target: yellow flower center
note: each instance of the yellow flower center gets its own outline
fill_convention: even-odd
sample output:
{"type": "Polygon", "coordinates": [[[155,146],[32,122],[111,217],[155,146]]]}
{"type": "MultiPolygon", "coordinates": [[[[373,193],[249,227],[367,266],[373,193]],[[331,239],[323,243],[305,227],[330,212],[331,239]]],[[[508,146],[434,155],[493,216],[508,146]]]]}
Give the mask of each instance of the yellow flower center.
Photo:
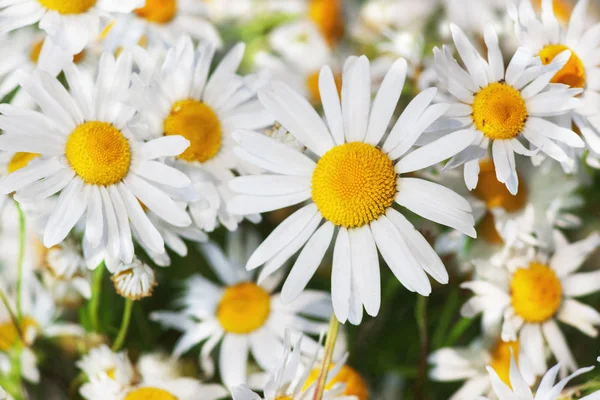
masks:
{"type": "Polygon", "coordinates": [[[362,142],[353,142],[335,146],[323,155],[318,162],[312,177],[312,198],[324,218],[339,226],[350,228],[360,227],[373,221],[383,214],[393,203],[397,192],[396,185],[396,175],[393,164],[389,157],[376,147],[362,142]]]}
{"type": "Polygon", "coordinates": [[[125,400],[177,400],[177,397],[166,391],[158,388],[144,387],[128,392],[124,399],[125,400]]]}
{"type": "Polygon", "coordinates": [[[562,297],[562,288],[561,283],[553,270],[546,265],[535,262],[531,262],[528,268],[519,268],[514,274],[510,283],[511,291],[511,299],[512,305],[516,313],[527,322],[534,323],[538,323],[543,322],[549,319],[556,313],[560,306],[562,297]]]}
{"type": "Polygon", "coordinates": [[[574,88],[584,88],[586,83],[586,74],[584,64],[574,51],[561,44],[553,44],[547,45],[539,52],[539,57],[544,65],[551,63],[554,58],[563,51],[568,50],[572,51],[569,59],[562,69],[557,72],[551,80],[552,83],[562,83],[574,88]]]}
{"type": "Polygon", "coordinates": [[[293,400],[292,397],[288,396],[279,396],[274,400],[293,400]]]}
{"type": "Polygon", "coordinates": [[[170,22],[175,16],[177,12],[177,0],[146,0],[146,5],[133,11],[140,17],[152,22],[159,23],[161,24],[170,22]]]}
{"type": "Polygon", "coordinates": [[[246,282],[231,286],[226,288],[217,308],[217,317],[221,325],[226,332],[237,334],[247,334],[261,327],[269,317],[271,309],[270,302],[270,295],[263,289],[254,283],[246,282]]]}
{"type": "Polygon", "coordinates": [[[492,361],[491,359],[490,365],[495,371],[502,381],[510,387],[510,372],[511,350],[512,349],[513,354],[518,365],[519,349],[519,341],[514,341],[506,342],[499,340],[496,344],[491,354],[492,361]]]}
{"type": "Polygon", "coordinates": [[[96,185],[111,185],[120,182],[128,173],[131,161],[131,151],[129,143],[120,130],[109,123],[97,121],[90,121],[77,126],[68,138],[65,149],[66,158],[73,169],[85,183],[96,185]]]}
{"type": "MultiPolygon", "coordinates": [[[[328,390],[332,389],[335,384],[342,383],[346,385],[343,395],[350,396],[356,396],[360,400],[368,400],[369,398],[368,385],[358,372],[352,368],[344,364],[336,376],[327,384],[326,389],[328,390]]],[[[311,372],[305,383],[304,390],[306,390],[311,384],[317,380],[321,369],[315,368],[311,372]]],[[[334,366],[333,364],[330,369],[334,366]]]]}
{"type": "Polygon", "coordinates": [[[28,165],[30,161],[31,161],[35,158],[39,157],[40,155],[36,153],[18,152],[13,155],[7,167],[8,173],[12,173],[28,165]]]}
{"type": "Polygon", "coordinates": [[[512,195],[508,190],[505,185],[497,180],[496,173],[493,162],[486,159],[479,163],[480,169],[479,178],[477,187],[473,191],[474,195],[486,203],[487,208],[495,208],[500,207],[509,212],[514,212],[523,209],[527,202],[527,191],[522,179],[519,179],[518,191],[516,195],[512,195]]]}
{"type": "Polygon", "coordinates": [[[511,139],[519,135],[522,131],[528,116],[526,105],[519,91],[508,85],[503,83],[492,83],[479,91],[475,96],[472,108],[472,118],[478,130],[484,133],[485,136],[491,139],[511,139]]]}
{"type": "MultiPolygon", "coordinates": [[[[8,352],[18,343],[19,339],[19,334],[15,326],[11,320],[0,323],[0,351],[8,352]]],[[[35,320],[27,316],[24,316],[21,322],[21,332],[25,335],[26,332],[31,328],[38,330],[39,326],[35,320]]],[[[31,343],[26,343],[27,346],[31,343]]]]}
{"type": "MultiPolygon", "coordinates": [[[[310,99],[312,103],[317,105],[321,103],[321,97],[319,89],[319,71],[316,71],[308,76],[306,80],[306,86],[308,90],[310,99]]],[[[342,83],[340,74],[335,74],[334,77],[335,82],[338,94],[338,97],[341,93],[341,89],[342,83]]]]}
{"type": "Polygon", "coordinates": [[[342,12],[342,0],[311,0],[309,6],[308,14],[310,19],[318,26],[319,30],[330,46],[333,46],[337,41],[343,37],[344,31],[344,24],[342,12]]]}
{"type": "Polygon", "coordinates": [[[44,8],[51,10],[56,11],[60,14],[81,14],[86,12],[96,4],[96,0],[37,0],[44,8]]]}
{"type": "MultiPolygon", "coordinates": [[[[553,7],[554,13],[556,17],[560,22],[564,23],[568,23],[570,18],[573,7],[568,0],[553,0],[553,7]]],[[[540,11],[542,0],[533,0],[533,5],[540,11]]]]}
{"type": "Polygon", "coordinates": [[[222,135],[221,124],[218,117],[212,108],[205,104],[196,100],[190,99],[176,102],[173,106],[169,115],[164,122],[164,135],[181,135],[190,141],[190,146],[177,158],[190,162],[205,162],[211,159],[219,152],[222,141],[222,135]]]}

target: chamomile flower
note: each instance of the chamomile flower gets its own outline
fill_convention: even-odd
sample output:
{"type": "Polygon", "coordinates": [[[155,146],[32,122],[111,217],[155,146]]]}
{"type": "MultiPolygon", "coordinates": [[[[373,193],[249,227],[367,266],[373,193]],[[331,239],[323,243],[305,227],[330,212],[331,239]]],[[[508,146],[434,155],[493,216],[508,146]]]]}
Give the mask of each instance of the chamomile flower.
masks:
{"type": "Polygon", "coordinates": [[[111,278],[114,284],[117,293],[126,298],[133,300],[139,300],[142,298],[151,296],[154,288],[157,284],[154,272],[149,266],[137,259],[134,259],[133,262],[122,264],[115,272],[111,278]]]}
{"type": "Polygon", "coordinates": [[[111,52],[121,49],[129,50],[140,44],[145,44],[151,48],[156,46],[163,47],[176,44],[178,38],[183,34],[189,35],[194,39],[207,41],[217,48],[223,45],[218,31],[208,19],[208,13],[207,6],[200,1],[188,0],[146,0],[145,4],[128,14],[116,16],[110,24],[102,41],[105,50],[111,52]]]}
{"type": "Polygon", "coordinates": [[[450,400],[469,400],[474,399],[478,396],[491,393],[492,383],[488,375],[486,367],[490,365],[496,372],[499,378],[504,382],[509,383],[509,374],[511,354],[515,354],[515,358],[529,385],[534,383],[535,377],[525,354],[518,341],[510,342],[505,342],[498,338],[491,339],[487,339],[477,341],[468,347],[441,348],[430,355],[428,361],[431,365],[430,376],[431,380],[444,382],[457,381],[465,381],[458,391],[453,394],[450,400]]]}
{"type": "Polygon", "coordinates": [[[65,2],[61,0],[16,0],[0,5],[0,32],[5,33],[23,27],[39,23],[39,28],[45,30],[55,43],[70,55],[78,54],[101,33],[101,17],[122,13],[128,13],[144,4],[144,0],[78,0],[65,2]]]}
{"type": "Polygon", "coordinates": [[[238,131],[233,134],[240,146],[235,151],[238,156],[267,170],[269,174],[235,178],[229,186],[240,194],[228,205],[231,211],[241,215],[274,210],[312,200],[278,226],[249,259],[246,267],[251,270],[265,264],[262,274],[267,275],[277,270],[295,253],[302,249],[282,289],[282,300],[288,304],[301,293],[321,262],[337,230],[333,256],[332,291],[334,310],[339,320],[360,324],[364,306],[369,315],[377,315],[381,302],[378,250],[402,284],[410,290],[426,296],[432,290],[426,272],[439,282],[447,283],[448,275],[440,259],[424,238],[402,214],[392,207],[395,202],[428,219],[457,229],[471,236],[475,236],[470,206],[465,199],[443,186],[417,178],[400,176],[429,166],[466,147],[475,135],[449,138],[444,149],[433,154],[426,149],[408,152],[420,135],[449,108],[446,104],[430,105],[436,93],[434,88],[422,92],[407,107],[397,121],[386,139],[382,140],[402,91],[407,69],[406,60],[399,59],[386,75],[371,108],[369,60],[364,57],[348,59],[344,70],[341,105],[331,69],[325,66],[320,73],[320,92],[329,128],[305,99],[285,85],[277,82],[259,93],[260,100],[276,119],[316,156],[316,162],[306,155],[261,134],[249,131],[238,131]]]}
{"type": "Polygon", "coordinates": [[[141,50],[136,53],[141,73],[134,81],[133,102],[148,125],[150,137],[164,140],[173,135],[183,135],[191,144],[183,153],[175,155],[171,165],[188,175],[200,194],[200,199],[189,200],[189,211],[196,224],[204,230],[213,231],[218,221],[230,230],[235,230],[242,218],[228,213],[224,202],[229,196],[228,182],[237,174],[245,173],[245,166],[233,154],[232,130],[243,128],[258,129],[269,125],[274,121],[256,99],[251,77],[243,78],[236,74],[244,53],[244,43],[237,44],[225,57],[209,77],[209,73],[215,50],[209,43],[203,42],[195,49],[190,38],[184,35],[178,42],[176,47],[170,49],[164,63],[158,66],[141,50]]]}
{"type": "Polygon", "coordinates": [[[593,308],[574,299],[600,290],[598,271],[576,273],[583,262],[600,244],[600,235],[593,234],[581,241],[570,244],[557,232],[556,240],[556,249],[553,254],[530,250],[527,254],[509,259],[502,268],[482,264],[478,267],[479,279],[466,283],[462,286],[473,291],[475,295],[463,307],[462,311],[465,316],[473,316],[481,312],[483,316],[484,327],[495,327],[502,323],[502,339],[508,341],[519,340],[521,346],[530,361],[535,373],[541,374],[546,371],[544,340],[564,370],[574,371],[577,367],[564,336],[557,324],[557,320],[574,327],[589,336],[595,337],[598,333],[596,327],[600,325],[600,313],[593,308]]]}
{"type": "MultiPolygon", "coordinates": [[[[290,335],[286,333],[284,345],[285,350],[276,368],[270,375],[263,388],[264,400],[306,400],[313,399],[316,385],[312,370],[317,363],[318,353],[311,354],[311,359],[306,360],[302,348],[302,343],[306,338],[300,335],[292,349],[290,341],[290,335]]],[[[337,375],[344,366],[346,355],[342,360],[338,360],[328,375],[327,385],[322,398],[328,400],[334,399],[355,400],[363,400],[358,397],[344,394],[345,384],[334,381],[333,377],[337,375]]],[[[233,400],[263,400],[260,396],[245,385],[240,385],[231,389],[233,400]]]]}
{"type": "Polygon", "coordinates": [[[191,180],[182,173],[155,160],[162,157],[180,154],[190,143],[180,135],[142,142],[138,138],[140,126],[132,123],[133,110],[121,102],[128,88],[132,65],[131,55],[124,53],[116,60],[109,53],[102,56],[97,81],[93,82],[73,65],[64,70],[70,90],[66,90],[57,80],[46,73],[38,71],[20,76],[21,87],[39,104],[42,111],[38,112],[6,105],[1,106],[0,126],[5,132],[0,138],[0,150],[42,155],[0,181],[0,193],[7,194],[16,191],[15,198],[22,203],[34,203],[60,192],[57,203],[51,213],[45,228],[43,242],[46,247],[51,247],[61,242],[80,219],[84,220],[84,255],[92,269],[104,258],[109,269],[114,270],[120,261],[132,262],[134,250],[131,235],[132,228],[147,247],[159,253],[164,251],[164,240],[144,212],[140,203],[172,225],[185,227],[191,224],[190,216],[177,205],[161,187],[178,188],[189,186],[191,180]]]}
{"type": "MultiPolygon", "coordinates": [[[[279,294],[271,294],[281,280],[272,278],[255,283],[252,274],[243,269],[243,264],[257,243],[252,236],[243,237],[239,231],[233,234],[227,257],[212,241],[200,246],[209,263],[223,285],[216,285],[198,274],[186,280],[184,294],[179,303],[183,308],[178,312],[163,311],[152,313],[151,318],[165,326],[185,332],[174,348],[173,354],[178,357],[203,341],[200,353],[201,365],[208,375],[212,375],[214,367],[211,358],[211,352],[220,342],[219,359],[219,369],[221,380],[228,388],[246,382],[247,374],[247,361],[249,352],[263,370],[270,371],[283,353],[283,340],[286,327],[312,334],[319,334],[326,329],[326,324],[319,320],[309,320],[306,316],[324,320],[331,311],[329,296],[325,292],[307,291],[294,304],[282,305],[279,294]]],[[[312,344],[312,350],[318,348],[317,343],[307,337],[306,342],[312,344]]]]}
{"type": "MultiPolygon", "coordinates": [[[[87,377],[91,381],[105,377],[115,382],[121,388],[128,387],[134,382],[134,369],[126,353],[125,352],[115,353],[107,345],[102,345],[92,349],[75,364],[87,377]]],[[[84,385],[81,389],[82,393],[87,391],[84,385]]]]}
{"type": "MultiPolygon", "coordinates": [[[[508,382],[500,379],[495,369],[491,366],[488,369],[494,393],[499,400],[557,400],[562,397],[562,391],[571,379],[588,372],[594,368],[593,366],[579,369],[574,372],[570,375],[561,380],[555,385],[555,381],[560,368],[560,363],[556,365],[545,373],[534,395],[513,357],[512,356],[510,367],[510,381],[508,382]]],[[[581,400],[591,400],[598,399],[597,395],[600,393],[596,393],[581,398],[581,400]]]]}
{"type": "MultiPolygon", "coordinates": [[[[560,162],[573,162],[557,143],[563,143],[571,147],[583,147],[584,143],[574,132],[548,121],[546,117],[563,114],[576,107],[580,102],[572,96],[580,93],[581,89],[570,89],[562,85],[550,85],[551,77],[567,63],[570,54],[566,50],[547,65],[543,65],[530,49],[520,47],[505,70],[496,32],[489,26],[485,32],[485,42],[488,49],[487,63],[473,46],[459,27],[452,25],[451,29],[457,50],[466,67],[466,71],[457,63],[447,47],[434,49],[436,68],[439,77],[454,98],[446,116],[451,117],[461,125],[443,139],[461,137],[465,135],[474,136],[470,146],[453,157],[447,164],[448,169],[464,164],[464,176],[467,187],[472,190],[476,187],[479,173],[479,160],[486,155],[490,146],[498,181],[505,184],[512,194],[518,193],[518,179],[515,166],[515,153],[530,156],[535,153],[524,146],[523,141],[529,142],[535,151],[540,151],[560,162]]],[[[435,141],[425,146],[431,152],[443,150],[435,141]]]]}
{"type": "MultiPolygon", "coordinates": [[[[597,105],[600,94],[600,71],[595,55],[600,49],[600,41],[597,37],[596,32],[597,27],[586,28],[586,21],[588,4],[587,0],[578,1],[572,13],[567,27],[563,28],[558,20],[562,10],[551,1],[542,0],[542,18],[538,19],[530,1],[522,0],[518,8],[513,6],[511,14],[515,22],[516,33],[522,45],[527,47],[530,52],[539,56],[542,64],[550,64],[563,50],[570,50],[571,55],[566,64],[552,77],[551,82],[563,84],[571,88],[582,90],[579,96],[581,103],[560,121],[564,126],[570,128],[573,123],[578,129],[591,152],[591,159],[598,159],[600,155],[600,112],[597,105]]],[[[572,165],[567,167],[572,170],[572,165]]]]}

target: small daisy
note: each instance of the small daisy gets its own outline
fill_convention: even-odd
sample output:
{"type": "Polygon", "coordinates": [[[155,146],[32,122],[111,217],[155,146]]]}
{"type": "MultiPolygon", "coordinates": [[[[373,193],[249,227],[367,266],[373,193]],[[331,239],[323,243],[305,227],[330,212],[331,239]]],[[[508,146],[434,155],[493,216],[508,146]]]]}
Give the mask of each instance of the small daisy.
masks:
{"type": "Polygon", "coordinates": [[[600,94],[600,73],[599,62],[595,56],[600,49],[600,40],[595,33],[597,26],[586,29],[586,21],[588,4],[587,0],[578,1],[572,13],[567,27],[563,28],[558,20],[562,9],[548,0],[543,0],[541,6],[542,19],[538,19],[530,1],[522,0],[518,8],[514,6],[510,9],[512,17],[515,21],[515,30],[521,44],[534,54],[538,55],[543,65],[551,63],[557,55],[565,50],[570,50],[571,55],[566,64],[552,77],[551,82],[563,84],[571,88],[580,90],[580,104],[559,122],[570,129],[573,124],[577,127],[591,152],[589,161],[600,157],[600,113],[597,104],[600,94]]]}
{"type": "Polygon", "coordinates": [[[441,260],[425,239],[402,214],[393,208],[394,202],[428,219],[455,228],[475,238],[471,208],[465,199],[443,186],[417,178],[398,176],[430,166],[468,146],[476,135],[448,136],[445,148],[435,153],[420,149],[407,153],[420,135],[449,108],[445,104],[430,105],[436,93],[434,88],[424,91],[413,100],[398,119],[386,139],[382,140],[402,91],[407,65],[405,60],[399,59],[386,75],[371,108],[370,89],[370,66],[368,58],[348,58],[344,72],[341,104],[330,67],[323,67],[320,76],[320,91],[328,126],[305,99],[285,85],[277,82],[259,93],[260,100],[284,126],[317,157],[316,163],[308,156],[261,134],[249,131],[235,131],[234,136],[240,146],[234,150],[238,156],[267,170],[270,174],[235,178],[229,186],[239,194],[229,205],[230,211],[241,215],[275,210],[312,200],[276,228],[251,257],[246,266],[250,270],[266,264],[261,274],[267,275],[279,269],[289,258],[302,249],[282,289],[282,301],[287,304],[301,293],[321,262],[337,231],[333,256],[332,289],[334,310],[339,320],[360,324],[364,307],[369,315],[377,316],[381,301],[378,250],[399,280],[409,290],[428,296],[432,288],[425,272],[441,283],[447,283],[448,275],[441,260]]]}
{"type": "MultiPolygon", "coordinates": [[[[302,335],[298,338],[296,344],[292,347],[290,343],[290,335],[286,333],[284,345],[284,353],[275,370],[270,375],[263,388],[264,400],[309,400],[313,399],[316,385],[313,375],[313,366],[317,365],[318,353],[314,353],[310,362],[303,361],[302,341],[306,339],[302,335]]],[[[338,360],[329,373],[326,388],[322,398],[326,400],[336,399],[347,400],[362,400],[361,398],[344,394],[346,387],[343,383],[335,382],[332,378],[338,374],[344,366],[346,355],[342,360],[338,360]]],[[[244,384],[231,389],[233,400],[263,400],[260,396],[244,384]]]]}
{"type": "Polygon", "coordinates": [[[516,360],[521,370],[525,374],[527,383],[533,385],[535,377],[531,370],[531,367],[518,341],[512,342],[507,342],[497,339],[493,340],[478,341],[469,347],[443,348],[437,350],[430,355],[428,360],[432,367],[430,371],[430,378],[435,381],[449,382],[454,381],[466,381],[454,395],[449,400],[472,400],[478,396],[490,393],[492,388],[492,384],[487,372],[486,366],[491,365],[503,382],[509,383],[509,372],[511,357],[511,353],[516,354],[516,360]]]}
{"type": "Polygon", "coordinates": [[[227,184],[236,174],[245,173],[245,167],[233,154],[231,131],[242,128],[259,129],[271,125],[273,120],[256,99],[251,76],[244,78],[236,74],[244,53],[244,43],[238,44],[226,55],[209,77],[209,73],[215,50],[209,43],[203,42],[195,49],[190,38],[184,35],[178,42],[176,47],[170,49],[163,64],[157,66],[141,48],[136,52],[140,73],[134,80],[134,89],[131,102],[138,108],[142,118],[148,125],[150,137],[166,140],[173,135],[181,135],[190,141],[190,146],[182,153],[169,160],[172,165],[189,176],[200,194],[200,200],[189,201],[189,211],[196,224],[204,230],[213,231],[218,221],[230,230],[235,230],[242,218],[228,213],[224,201],[231,196],[227,184]]]}
{"type": "MultiPolygon", "coordinates": [[[[89,380],[99,379],[105,377],[115,382],[118,386],[122,388],[130,386],[134,379],[134,369],[126,353],[125,352],[115,353],[106,345],[102,345],[92,349],[76,363],[77,367],[86,375],[89,380]]],[[[88,390],[84,384],[81,389],[82,394],[88,390]]]]}
{"type": "MultiPolygon", "coordinates": [[[[526,140],[536,149],[561,162],[573,162],[556,142],[560,142],[572,147],[583,147],[584,143],[577,134],[568,129],[563,128],[543,118],[566,113],[580,103],[573,96],[580,93],[582,89],[570,89],[562,85],[549,85],[553,75],[568,62],[569,51],[563,52],[545,67],[528,48],[520,47],[505,70],[497,35],[491,27],[485,29],[485,42],[489,52],[487,63],[469,41],[463,31],[454,24],[451,28],[457,50],[466,67],[466,71],[454,59],[449,48],[434,48],[436,68],[439,78],[454,98],[446,115],[460,124],[460,128],[452,129],[454,137],[465,135],[474,136],[471,145],[450,159],[446,167],[451,168],[464,164],[464,180],[469,189],[476,188],[479,172],[479,160],[485,157],[490,147],[498,181],[504,183],[512,194],[516,194],[518,189],[518,178],[515,167],[515,153],[530,156],[534,153],[523,145],[526,140]]],[[[425,146],[431,152],[441,151],[441,146],[435,141],[425,146]]]]}
{"type": "Polygon", "coordinates": [[[111,278],[118,294],[132,300],[139,300],[142,298],[151,296],[154,288],[157,284],[154,272],[149,266],[143,263],[139,259],[134,259],[132,263],[126,263],[121,265],[115,272],[111,278]]]}
{"type": "MultiPolygon", "coordinates": [[[[510,382],[506,382],[500,379],[493,367],[487,367],[492,383],[493,390],[498,400],[557,400],[562,397],[562,391],[571,379],[588,372],[594,368],[593,366],[579,369],[567,377],[554,384],[560,368],[560,363],[555,366],[545,373],[534,395],[516,363],[514,357],[512,357],[510,367],[510,382]]],[[[598,400],[600,392],[597,392],[581,398],[580,400],[598,400]]]]}
{"type": "Polygon", "coordinates": [[[556,246],[555,252],[549,255],[541,251],[535,252],[531,249],[526,255],[514,257],[506,261],[504,268],[482,264],[478,268],[479,279],[462,284],[464,288],[472,290],[475,294],[462,308],[463,316],[470,317],[482,312],[484,328],[496,327],[502,322],[502,338],[506,341],[513,341],[518,339],[536,374],[543,374],[546,370],[546,360],[544,354],[544,340],[565,371],[574,371],[577,367],[564,336],[556,322],[557,320],[574,327],[589,336],[597,336],[597,328],[600,324],[600,313],[593,308],[574,299],[600,290],[599,271],[575,273],[584,261],[600,244],[600,235],[594,234],[583,240],[570,244],[558,233],[555,238],[556,246]]]}
{"type": "Polygon", "coordinates": [[[16,0],[0,4],[0,33],[5,33],[23,27],[39,23],[39,27],[47,32],[52,38],[53,42],[62,48],[71,55],[79,53],[101,33],[101,18],[122,13],[128,13],[144,4],[144,0],[76,0],[72,1],[54,0],[16,0]]]}
{"type": "Polygon", "coordinates": [[[102,42],[105,50],[111,52],[121,49],[129,50],[140,44],[144,44],[151,48],[155,46],[163,47],[176,44],[177,40],[182,34],[186,34],[197,40],[206,40],[213,46],[218,48],[223,45],[218,31],[207,18],[207,6],[200,1],[188,0],[146,0],[145,5],[134,10],[129,14],[116,16],[108,27],[102,42]]]}
{"type": "MultiPolygon", "coordinates": [[[[293,89],[309,100],[314,104],[320,104],[319,81],[319,71],[323,65],[335,64],[331,51],[315,23],[309,20],[301,20],[278,27],[270,33],[268,38],[272,53],[262,51],[255,55],[254,62],[254,68],[268,70],[273,78],[287,84],[293,89]]],[[[339,88],[341,84],[341,77],[337,77],[336,83],[339,88]]]]}
{"type": "MultiPolygon", "coordinates": [[[[215,284],[197,274],[186,281],[184,295],[179,303],[184,307],[180,312],[165,311],[152,313],[151,318],[165,326],[185,332],[174,348],[173,354],[178,357],[204,340],[200,353],[201,364],[207,375],[212,375],[214,369],[211,358],[211,352],[220,342],[219,361],[219,373],[222,381],[228,388],[245,382],[247,375],[247,361],[249,352],[263,370],[270,371],[283,353],[283,340],[286,327],[312,334],[319,334],[326,329],[326,323],[305,318],[325,319],[331,311],[330,298],[325,292],[307,291],[293,304],[283,306],[278,294],[272,294],[280,279],[267,279],[257,284],[243,266],[249,254],[258,244],[255,236],[243,237],[239,231],[233,234],[227,257],[213,242],[201,245],[201,249],[213,270],[224,286],[215,284]]],[[[313,349],[319,348],[315,342],[307,338],[306,342],[311,344],[313,349]]]]}
{"type": "Polygon", "coordinates": [[[134,251],[131,233],[132,228],[147,247],[158,253],[164,252],[164,239],[145,214],[140,203],[172,225],[184,227],[191,224],[191,219],[185,210],[180,209],[162,188],[183,188],[189,186],[190,180],[186,175],[155,160],[162,157],[181,154],[190,143],[180,135],[143,142],[138,139],[140,126],[132,122],[133,110],[121,102],[127,91],[132,65],[131,54],[123,53],[116,61],[109,53],[102,56],[98,77],[95,83],[72,65],[65,69],[65,76],[71,90],[67,91],[57,80],[46,73],[38,71],[20,76],[21,87],[40,105],[41,112],[22,109],[6,104],[1,105],[0,127],[5,130],[0,139],[0,150],[42,155],[30,161],[25,167],[11,173],[0,182],[0,193],[7,194],[16,191],[15,197],[20,203],[30,204],[38,202],[60,192],[60,196],[46,224],[43,241],[46,247],[51,247],[61,242],[80,219],[85,220],[84,252],[86,260],[96,260],[89,265],[93,268],[104,258],[109,269],[114,270],[120,262],[131,263],[134,251]]]}

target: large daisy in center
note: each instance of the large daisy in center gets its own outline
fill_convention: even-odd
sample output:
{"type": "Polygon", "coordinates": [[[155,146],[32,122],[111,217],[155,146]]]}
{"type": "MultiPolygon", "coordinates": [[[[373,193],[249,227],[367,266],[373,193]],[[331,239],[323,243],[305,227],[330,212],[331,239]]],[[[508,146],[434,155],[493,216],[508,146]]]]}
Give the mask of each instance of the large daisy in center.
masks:
{"type": "Polygon", "coordinates": [[[425,272],[441,283],[447,283],[448,276],[443,264],[424,238],[402,214],[393,208],[395,202],[428,219],[457,229],[471,236],[476,236],[470,205],[464,198],[438,184],[402,175],[431,165],[465,148],[475,138],[446,136],[447,146],[437,153],[418,150],[407,153],[423,131],[447,111],[448,106],[443,104],[431,105],[437,89],[428,89],[417,96],[406,108],[384,141],[383,138],[402,91],[407,69],[406,60],[400,59],[394,64],[384,79],[371,108],[370,89],[370,64],[365,56],[348,58],[343,72],[341,105],[332,70],[323,66],[319,79],[320,93],[328,127],[305,99],[283,84],[275,83],[259,93],[260,102],[312,153],[305,154],[261,134],[248,131],[234,131],[234,139],[241,145],[233,150],[239,157],[270,172],[264,175],[239,177],[230,182],[231,189],[240,194],[229,203],[229,210],[240,215],[270,211],[312,200],[276,228],[248,260],[247,268],[252,269],[264,264],[263,276],[275,271],[298,250],[302,249],[283,287],[282,300],[289,303],[300,294],[316,270],[337,232],[333,257],[332,290],[334,309],[339,320],[360,324],[363,306],[369,315],[377,315],[380,305],[380,276],[377,248],[396,276],[409,290],[428,296],[432,288],[425,272]]]}

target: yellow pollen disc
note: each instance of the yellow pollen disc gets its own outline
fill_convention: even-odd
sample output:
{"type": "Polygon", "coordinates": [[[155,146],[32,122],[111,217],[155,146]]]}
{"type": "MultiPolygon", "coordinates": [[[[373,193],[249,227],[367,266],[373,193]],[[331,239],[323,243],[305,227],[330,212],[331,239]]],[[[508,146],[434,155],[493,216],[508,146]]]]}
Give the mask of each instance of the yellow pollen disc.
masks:
{"type": "Polygon", "coordinates": [[[40,156],[40,155],[36,153],[18,152],[17,151],[11,159],[7,167],[8,173],[12,173],[28,165],[30,161],[40,156]]]}
{"type": "Polygon", "coordinates": [[[308,14],[310,19],[318,26],[319,30],[330,46],[333,46],[344,35],[344,24],[342,12],[342,0],[311,0],[309,6],[308,14]]]}
{"type": "Polygon", "coordinates": [[[519,341],[502,342],[500,339],[495,346],[491,354],[492,359],[490,365],[495,371],[502,381],[510,387],[510,372],[511,348],[518,366],[519,348],[519,341]]]}
{"type": "Polygon", "coordinates": [[[125,400],[177,400],[177,397],[166,391],[161,389],[149,387],[144,387],[128,392],[124,399],[125,400]]]}
{"type": "Polygon", "coordinates": [[[586,77],[585,66],[575,52],[566,46],[560,44],[546,45],[539,53],[539,57],[544,65],[551,63],[554,58],[563,51],[567,50],[571,50],[571,56],[563,68],[557,72],[551,80],[552,83],[562,83],[574,88],[584,88],[586,83],[586,77]]]}
{"type": "Polygon", "coordinates": [[[472,107],[472,118],[478,130],[484,133],[485,136],[491,139],[511,139],[519,135],[522,131],[528,116],[526,105],[524,100],[519,91],[504,83],[492,83],[479,91],[475,96],[472,107]]]}
{"type": "Polygon", "coordinates": [[[133,11],[140,17],[152,22],[159,23],[167,23],[174,19],[177,12],[177,0],[146,0],[146,5],[133,11]]]}
{"type": "Polygon", "coordinates": [[[292,397],[288,396],[279,396],[274,400],[293,400],[292,397]]]}
{"type": "MultiPolygon", "coordinates": [[[[326,389],[328,390],[332,389],[335,384],[342,383],[346,385],[343,395],[350,396],[356,396],[358,400],[369,400],[368,385],[358,372],[352,368],[344,364],[336,376],[327,384],[326,389]]],[[[321,369],[315,368],[311,372],[305,383],[303,390],[305,390],[313,383],[317,380],[321,369]]],[[[333,364],[330,369],[334,366],[333,364]]]]}
{"type": "Polygon", "coordinates": [[[487,208],[495,208],[500,207],[509,212],[514,212],[523,209],[527,202],[527,191],[522,179],[519,179],[518,191],[516,195],[512,195],[508,190],[505,185],[497,180],[496,173],[493,162],[486,159],[479,162],[480,169],[479,178],[477,187],[473,191],[474,195],[486,203],[487,208]]]}
{"type": "Polygon", "coordinates": [[[181,135],[190,141],[190,146],[177,158],[190,162],[205,162],[211,159],[219,152],[222,141],[222,137],[221,124],[216,114],[210,106],[196,100],[190,99],[176,102],[173,106],[169,115],[164,122],[164,135],[181,135]]]}
{"type": "MultiPolygon", "coordinates": [[[[15,326],[11,320],[0,323],[0,351],[8,352],[16,345],[19,340],[19,335],[17,330],[15,326]]],[[[27,316],[24,316],[21,322],[21,331],[24,335],[30,328],[39,329],[39,326],[35,320],[27,316]]]]}
{"type": "Polygon", "coordinates": [[[44,8],[51,10],[56,11],[60,14],[66,14],[64,15],[75,14],[81,14],[86,12],[96,4],[96,0],[37,0],[44,8]]]}
{"type": "MultiPolygon", "coordinates": [[[[321,98],[319,88],[319,71],[316,71],[308,76],[306,80],[306,86],[308,90],[310,99],[313,104],[321,104],[321,98]]],[[[339,97],[341,93],[341,88],[342,84],[341,77],[339,74],[335,74],[334,79],[339,97]]]]}
{"type": "Polygon", "coordinates": [[[324,218],[338,226],[353,228],[359,227],[369,223],[381,216],[393,203],[397,192],[396,187],[396,173],[392,162],[387,155],[374,146],[360,142],[353,142],[336,146],[331,149],[320,158],[312,176],[312,198],[324,218]]]}
{"type": "Polygon", "coordinates": [[[528,268],[519,268],[513,275],[510,285],[511,289],[511,299],[512,305],[516,313],[527,322],[534,323],[538,323],[543,322],[549,319],[556,313],[560,306],[562,297],[562,288],[561,283],[555,273],[549,266],[535,262],[531,262],[528,268]]]}
{"type": "Polygon", "coordinates": [[[261,327],[266,321],[270,314],[270,295],[263,289],[254,283],[246,282],[231,286],[226,288],[217,308],[217,317],[221,325],[226,332],[237,334],[247,334],[261,327]]]}
{"type": "Polygon", "coordinates": [[[130,168],[131,156],[131,151],[129,142],[119,130],[109,123],[97,121],[90,121],[77,126],[67,139],[65,154],[70,165],[77,174],[85,183],[104,186],[118,183],[126,176],[130,168]]]}

